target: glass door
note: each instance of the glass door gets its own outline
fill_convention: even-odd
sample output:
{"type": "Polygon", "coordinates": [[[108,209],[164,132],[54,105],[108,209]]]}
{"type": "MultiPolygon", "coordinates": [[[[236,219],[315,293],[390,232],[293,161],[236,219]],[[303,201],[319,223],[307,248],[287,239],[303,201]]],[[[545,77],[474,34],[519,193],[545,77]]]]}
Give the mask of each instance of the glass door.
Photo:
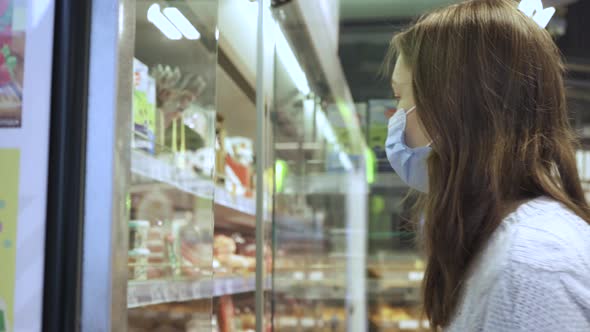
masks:
{"type": "Polygon", "coordinates": [[[127,289],[128,331],[201,331],[212,327],[212,298],[217,290],[217,283],[231,283],[231,279],[214,277],[213,250],[215,175],[216,115],[217,1],[177,1],[171,2],[137,1],[135,11],[135,49],[133,63],[133,99],[131,111],[131,179],[126,201],[128,212],[127,228],[128,238],[128,284],[127,289]]]}
{"type": "Polygon", "coordinates": [[[366,189],[365,144],[337,54],[337,18],[325,3],[300,1],[285,4],[275,3],[272,9],[275,25],[274,97],[271,116],[273,132],[271,149],[275,166],[272,228],[273,252],[273,268],[271,297],[273,326],[275,331],[365,331],[367,326],[365,314],[365,283],[366,189]]]}
{"type": "MultiPolygon", "coordinates": [[[[294,328],[363,331],[365,324],[364,273],[365,258],[366,185],[363,140],[336,53],[334,39],[327,49],[321,47],[322,33],[309,40],[309,31],[321,31],[329,22],[312,12],[333,7],[315,6],[313,2],[297,2],[272,8],[270,1],[222,0],[151,1],[110,0],[94,3],[93,40],[98,40],[91,49],[91,80],[90,89],[88,170],[84,267],[84,330],[175,331],[288,331],[294,328]],[[303,19],[302,30],[292,29],[303,19]]],[[[329,37],[336,38],[332,23],[329,37]]]]}
{"type": "Polygon", "coordinates": [[[87,159],[90,166],[87,172],[87,196],[84,264],[83,330],[150,331],[196,331],[213,330],[217,323],[213,318],[213,298],[248,286],[230,274],[221,275],[214,259],[214,212],[217,203],[216,152],[219,145],[216,130],[217,118],[217,49],[219,34],[217,27],[218,0],[156,1],[111,0],[93,2],[90,90],[87,159]]]}

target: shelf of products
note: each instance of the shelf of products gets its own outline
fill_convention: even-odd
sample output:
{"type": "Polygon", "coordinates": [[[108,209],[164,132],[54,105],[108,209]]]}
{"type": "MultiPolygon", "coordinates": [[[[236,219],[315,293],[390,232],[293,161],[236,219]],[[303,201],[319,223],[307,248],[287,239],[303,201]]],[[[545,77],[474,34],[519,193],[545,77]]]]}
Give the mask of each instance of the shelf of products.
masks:
{"type": "Polygon", "coordinates": [[[161,156],[155,156],[139,150],[132,150],[131,169],[132,173],[136,174],[145,178],[149,179],[151,183],[162,184],[166,184],[181,191],[203,198],[213,198],[215,187],[213,183],[210,179],[198,177],[192,170],[183,169],[174,165],[174,157],[169,155],[161,156]]]}
{"type": "MultiPolygon", "coordinates": [[[[179,302],[203,299],[207,299],[212,297],[217,297],[255,291],[255,275],[243,276],[218,277],[196,281],[170,280],[133,281],[128,284],[128,308],[134,308],[151,305],[172,302],[179,302]]],[[[270,288],[270,279],[267,279],[267,288],[270,288]]]]}
{"type": "Polygon", "coordinates": [[[403,308],[384,308],[380,314],[381,316],[372,317],[370,322],[373,327],[372,330],[378,332],[388,332],[411,331],[421,331],[429,328],[430,324],[425,320],[416,319],[407,314],[403,308]]]}
{"type": "Polygon", "coordinates": [[[395,270],[387,271],[381,270],[386,273],[376,276],[370,270],[368,277],[370,290],[377,292],[392,288],[420,288],[424,275],[424,271],[405,271],[395,270]]]}
{"type": "MultiPolygon", "coordinates": [[[[275,318],[275,326],[279,331],[292,332],[298,331],[313,332],[323,332],[346,331],[346,319],[347,315],[344,308],[337,306],[329,306],[320,304],[311,304],[310,307],[316,310],[310,309],[297,308],[291,312],[279,312],[275,318]]],[[[305,304],[301,304],[303,307],[305,304]]]]}
{"type": "MultiPolygon", "coordinates": [[[[159,158],[142,151],[134,150],[132,153],[132,166],[131,171],[136,174],[151,180],[154,185],[166,184],[174,188],[201,198],[214,198],[214,203],[234,210],[254,217],[256,212],[255,200],[251,197],[233,194],[224,188],[219,186],[215,186],[211,180],[206,178],[197,176],[193,171],[180,168],[174,165],[169,157],[159,158]]],[[[136,187],[142,184],[135,184],[136,187]]]]}
{"type": "Polygon", "coordinates": [[[409,221],[413,204],[412,197],[407,198],[407,187],[399,183],[399,179],[394,173],[378,173],[376,183],[371,187],[370,203],[371,207],[369,225],[369,256],[367,266],[368,290],[368,313],[371,331],[382,332],[417,331],[428,330],[429,326],[428,321],[423,320],[419,308],[422,297],[421,287],[423,282],[426,263],[416,247],[416,240],[415,225],[409,221]]]}
{"type": "Polygon", "coordinates": [[[200,331],[248,331],[253,329],[254,314],[273,314],[255,310],[255,274],[257,265],[263,265],[268,278],[265,285],[270,291],[265,300],[268,308],[272,301],[286,308],[275,316],[276,328],[281,331],[340,331],[346,328],[351,312],[364,312],[364,298],[354,298],[355,311],[347,299],[352,283],[345,277],[350,259],[347,255],[347,233],[337,231],[349,227],[350,220],[364,214],[363,205],[354,213],[344,207],[352,191],[359,197],[366,195],[366,188],[352,187],[351,183],[365,183],[361,159],[363,142],[355,122],[340,121],[339,130],[331,127],[335,117],[353,116],[347,87],[338,79],[342,74],[338,64],[331,64],[328,73],[304,44],[290,44],[284,34],[289,33],[278,19],[267,30],[276,29],[279,45],[272,69],[275,87],[269,89],[268,110],[262,123],[256,123],[256,91],[251,91],[256,78],[247,68],[256,68],[256,58],[235,42],[256,45],[257,34],[250,24],[259,14],[276,19],[284,9],[290,17],[299,13],[293,5],[258,12],[258,3],[238,0],[200,2],[177,1],[157,3],[139,0],[136,9],[136,35],[131,140],[130,191],[127,204],[129,219],[128,286],[129,330],[200,331]],[[167,19],[173,23],[181,16],[199,32],[199,38],[169,38],[159,25],[167,19]],[[265,228],[263,249],[256,246],[256,213],[261,213],[265,228]],[[259,130],[264,131],[263,156],[255,156],[255,138],[259,130]],[[313,304],[294,316],[287,312],[297,306],[290,301],[313,304]],[[274,149],[282,143],[305,147],[303,152],[274,149]],[[263,261],[256,261],[256,250],[265,250],[263,261]],[[289,114],[287,123],[278,123],[279,114],[289,114]],[[335,106],[335,100],[347,100],[343,110],[335,106]],[[325,73],[305,82],[312,72],[325,73]],[[262,211],[257,211],[257,198],[262,200],[262,211]],[[346,139],[352,133],[359,137],[346,139]],[[255,180],[263,178],[262,186],[255,180]]]}

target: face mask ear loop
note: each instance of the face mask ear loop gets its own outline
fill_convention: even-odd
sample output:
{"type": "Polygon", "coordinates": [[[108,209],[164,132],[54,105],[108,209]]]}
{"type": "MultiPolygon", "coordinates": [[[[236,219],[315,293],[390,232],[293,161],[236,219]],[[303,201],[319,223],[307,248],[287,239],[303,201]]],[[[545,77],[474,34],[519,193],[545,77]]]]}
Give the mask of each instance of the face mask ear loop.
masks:
{"type": "MultiPolygon", "coordinates": [[[[406,116],[413,112],[414,110],[415,112],[416,106],[413,106],[411,109],[406,112],[406,116]]],[[[425,146],[427,147],[431,147],[433,143],[433,141],[431,141],[425,146]]]]}
{"type": "Polygon", "coordinates": [[[410,110],[406,111],[406,116],[412,113],[416,108],[416,106],[413,106],[410,110]]]}

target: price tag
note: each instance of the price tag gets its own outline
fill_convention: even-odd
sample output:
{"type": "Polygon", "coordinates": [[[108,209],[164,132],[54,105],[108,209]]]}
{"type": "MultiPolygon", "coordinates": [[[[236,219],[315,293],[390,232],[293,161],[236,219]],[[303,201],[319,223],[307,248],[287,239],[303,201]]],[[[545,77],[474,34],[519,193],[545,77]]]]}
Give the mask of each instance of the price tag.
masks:
{"type": "Polygon", "coordinates": [[[411,281],[419,281],[423,280],[424,276],[424,272],[420,272],[414,271],[408,273],[408,279],[411,281]]]}
{"type": "Polygon", "coordinates": [[[297,326],[297,319],[293,317],[280,317],[279,320],[281,327],[292,327],[297,326]]]}
{"type": "Polygon", "coordinates": [[[201,289],[204,285],[198,282],[194,282],[192,283],[191,283],[189,288],[193,299],[199,299],[204,297],[206,297],[202,295],[201,289]]]}
{"type": "Polygon", "coordinates": [[[200,285],[198,289],[194,288],[195,290],[195,296],[199,298],[205,298],[212,297],[214,294],[214,287],[215,281],[211,278],[206,278],[198,283],[197,285],[200,285]]]}
{"type": "Polygon", "coordinates": [[[218,280],[214,280],[213,286],[213,292],[215,296],[220,296],[224,294],[223,291],[223,279],[216,279],[218,280]]]}
{"type": "Polygon", "coordinates": [[[409,330],[414,330],[419,328],[420,326],[419,321],[415,320],[403,320],[399,322],[399,327],[400,329],[409,330]]]}
{"type": "Polygon", "coordinates": [[[301,271],[298,271],[293,273],[293,278],[296,280],[304,280],[305,278],[305,273],[301,271]]]}
{"type": "Polygon", "coordinates": [[[134,287],[135,296],[137,301],[136,304],[146,304],[152,302],[151,294],[151,290],[148,285],[139,284],[134,287]]]}
{"type": "Polygon", "coordinates": [[[183,284],[176,282],[169,285],[167,290],[167,294],[166,295],[169,300],[174,301],[186,296],[186,295],[188,288],[186,284],[183,284]]]}
{"type": "Polygon", "coordinates": [[[233,290],[232,283],[232,279],[225,279],[223,283],[224,288],[223,286],[224,293],[222,294],[231,294],[232,290],[233,290]]]}
{"type": "Polygon", "coordinates": [[[322,271],[312,271],[314,272],[310,272],[309,276],[309,280],[316,281],[322,280],[324,279],[324,275],[322,271]]]}
{"type": "Polygon", "coordinates": [[[307,328],[315,326],[315,320],[312,318],[302,318],[301,320],[301,324],[303,327],[307,327],[307,328]]]}
{"type": "Polygon", "coordinates": [[[177,300],[179,297],[179,293],[178,286],[176,283],[172,283],[162,287],[162,294],[163,300],[167,302],[177,300]]]}
{"type": "Polygon", "coordinates": [[[163,291],[160,284],[156,283],[157,284],[152,284],[151,289],[150,287],[151,302],[161,302],[164,300],[163,291]]]}
{"type": "Polygon", "coordinates": [[[127,298],[128,306],[133,306],[137,305],[138,302],[136,289],[134,286],[130,286],[129,288],[128,286],[128,291],[127,298]]]}

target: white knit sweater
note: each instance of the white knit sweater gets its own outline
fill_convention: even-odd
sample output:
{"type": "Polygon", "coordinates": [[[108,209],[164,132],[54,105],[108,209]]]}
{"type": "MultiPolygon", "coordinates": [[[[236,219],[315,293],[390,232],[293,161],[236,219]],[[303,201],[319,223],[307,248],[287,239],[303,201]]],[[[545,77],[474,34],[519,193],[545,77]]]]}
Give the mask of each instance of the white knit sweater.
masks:
{"type": "Polygon", "coordinates": [[[469,332],[473,331],[494,332],[514,331],[533,332],[590,332],[590,225],[561,204],[547,198],[539,198],[522,205],[505,219],[474,266],[466,283],[463,296],[456,315],[445,332],[469,332]]]}

